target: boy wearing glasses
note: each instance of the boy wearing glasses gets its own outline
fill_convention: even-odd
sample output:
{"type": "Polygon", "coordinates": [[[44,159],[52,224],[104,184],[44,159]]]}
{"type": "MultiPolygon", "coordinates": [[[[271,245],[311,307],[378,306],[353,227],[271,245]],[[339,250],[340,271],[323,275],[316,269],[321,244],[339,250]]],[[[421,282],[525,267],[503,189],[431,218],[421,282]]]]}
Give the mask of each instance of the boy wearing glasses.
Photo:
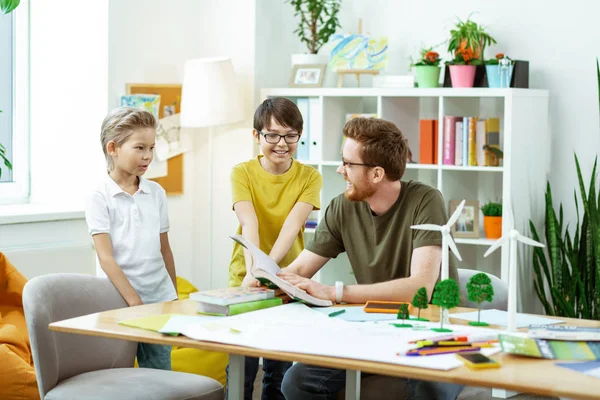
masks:
{"type": "MultiPolygon", "coordinates": [[[[304,248],[304,228],[306,220],[311,212],[320,208],[320,192],[322,185],[322,177],[316,169],[302,164],[292,158],[297,148],[303,129],[303,118],[295,103],[285,98],[266,99],[255,111],[253,137],[263,153],[256,158],[235,166],[231,174],[233,208],[240,223],[237,233],[242,235],[271,257],[282,269],[288,266],[300,253],[304,248]]],[[[252,263],[250,255],[245,252],[241,245],[235,242],[229,269],[229,286],[258,286],[259,282],[250,274],[252,263]]],[[[281,383],[285,373],[292,363],[268,360],[263,360],[264,373],[262,399],[284,399],[281,390],[281,383]]],[[[245,368],[244,398],[251,400],[254,381],[258,370],[258,358],[246,357],[245,368]]]]}

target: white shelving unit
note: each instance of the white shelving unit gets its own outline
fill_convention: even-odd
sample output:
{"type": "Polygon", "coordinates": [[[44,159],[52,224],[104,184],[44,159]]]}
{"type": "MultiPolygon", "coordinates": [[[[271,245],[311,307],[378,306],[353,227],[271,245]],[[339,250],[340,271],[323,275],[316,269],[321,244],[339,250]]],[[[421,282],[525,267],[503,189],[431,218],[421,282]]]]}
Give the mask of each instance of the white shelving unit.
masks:
{"type": "MultiPolygon", "coordinates": [[[[331,200],[344,191],[345,181],[335,172],[341,161],[342,131],[347,113],[373,113],[396,124],[408,140],[414,159],[419,160],[419,120],[424,119],[438,119],[438,150],[443,148],[443,116],[448,115],[459,116],[498,117],[500,121],[501,146],[505,156],[501,167],[470,167],[442,165],[442,151],[438,151],[437,165],[408,164],[403,180],[418,180],[437,188],[443,195],[448,206],[450,200],[479,200],[480,206],[491,200],[502,200],[505,208],[509,201],[513,205],[516,227],[520,232],[529,233],[529,219],[540,227],[544,219],[544,191],[547,177],[549,156],[548,91],[531,89],[447,88],[420,89],[414,88],[385,89],[381,88],[275,88],[261,90],[261,98],[277,97],[317,99],[321,120],[316,126],[322,130],[322,154],[314,156],[310,161],[301,161],[317,168],[323,176],[322,207],[319,219],[331,200]]],[[[508,255],[506,251],[497,252],[484,260],[483,255],[493,240],[485,238],[482,215],[480,215],[480,239],[456,239],[464,262],[456,264],[461,268],[470,268],[492,273],[508,281],[508,255]]],[[[328,264],[318,278],[329,285],[337,279],[351,284],[354,280],[346,257],[342,255],[328,264]]],[[[532,290],[531,251],[525,247],[519,248],[521,271],[519,279],[522,292],[532,290]]],[[[307,230],[306,234],[311,235],[314,230],[307,230]]]]}

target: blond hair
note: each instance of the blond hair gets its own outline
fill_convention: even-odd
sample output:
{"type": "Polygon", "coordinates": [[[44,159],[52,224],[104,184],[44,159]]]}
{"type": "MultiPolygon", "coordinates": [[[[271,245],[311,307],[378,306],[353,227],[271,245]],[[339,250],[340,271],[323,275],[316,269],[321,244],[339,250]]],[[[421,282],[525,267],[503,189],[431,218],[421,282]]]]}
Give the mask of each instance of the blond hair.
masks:
{"type": "Polygon", "coordinates": [[[157,120],[152,113],[144,110],[128,107],[120,107],[110,111],[103,121],[101,128],[101,144],[107,162],[107,166],[109,171],[114,168],[113,160],[107,149],[108,142],[113,141],[117,147],[121,146],[127,141],[137,128],[151,128],[156,129],[158,124],[157,120]]]}

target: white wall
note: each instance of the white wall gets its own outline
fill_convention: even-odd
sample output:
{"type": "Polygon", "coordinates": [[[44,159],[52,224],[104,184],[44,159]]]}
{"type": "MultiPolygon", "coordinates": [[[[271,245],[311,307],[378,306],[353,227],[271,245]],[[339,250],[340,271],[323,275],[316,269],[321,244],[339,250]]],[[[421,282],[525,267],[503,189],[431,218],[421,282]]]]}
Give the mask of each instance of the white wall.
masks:
{"type": "Polygon", "coordinates": [[[237,125],[215,129],[212,158],[213,188],[212,192],[213,208],[208,210],[209,163],[208,159],[207,128],[193,132],[194,152],[184,155],[184,196],[169,196],[170,238],[179,275],[191,280],[200,290],[226,285],[232,242],[228,236],[235,233],[237,221],[231,207],[229,174],[234,164],[253,157],[253,147],[251,139],[252,95],[254,84],[254,2],[246,0],[182,0],[167,2],[156,0],[111,0],[109,8],[109,108],[117,106],[120,95],[125,94],[125,83],[180,83],[185,60],[201,57],[231,56],[245,103],[248,120],[237,125]],[[212,236],[212,269],[208,264],[209,248],[212,236]],[[209,227],[210,212],[213,216],[213,227],[209,227]]]}

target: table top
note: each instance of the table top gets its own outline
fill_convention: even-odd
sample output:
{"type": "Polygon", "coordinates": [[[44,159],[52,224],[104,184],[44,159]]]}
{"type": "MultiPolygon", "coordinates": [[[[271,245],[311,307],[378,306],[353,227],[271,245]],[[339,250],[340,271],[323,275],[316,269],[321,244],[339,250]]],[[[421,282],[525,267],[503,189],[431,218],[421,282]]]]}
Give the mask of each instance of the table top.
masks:
{"type": "MultiPolygon", "coordinates": [[[[233,354],[287,361],[295,361],[327,367],[353,370],[384,375],[457,383],[472,386],[490,387],[551,396],[561,396],[582,399],[591,399],[598,398],[599,379],[553,365],[556,361],[500,353],[493,356],[503,367],[496,369],[471,370],[465,366],[446,371],[418,368],[393,364],[335,357],[265,350],[233,345],[193,340],[183,336],[170,336],[150,331],[119,325],[118,321],[161,314],[173,314],[196,315],[197,302],[190,300],[180,300],[172,302],[145,305],[114,310],[78,317],[50,324],[50,329],[55,331],[161,344],[223,352],[233,354]]],[[[553,317],[572,325],[600,328],[600,321],[595,321],[553,317]]],[[[433,321],[439,321],[439,309],[431,304],[429,308],[421,311],[422,316],[433,321]]],[[[456,319],[450,313],[450,323],[466,325],[467,321],[456,319]]],[[[474,309],[456,307],[450,311],[453,313],[469,312],[474,309]]],[[[502,327],[490,326],[490,328],[504,329],[502,327]]]]}

